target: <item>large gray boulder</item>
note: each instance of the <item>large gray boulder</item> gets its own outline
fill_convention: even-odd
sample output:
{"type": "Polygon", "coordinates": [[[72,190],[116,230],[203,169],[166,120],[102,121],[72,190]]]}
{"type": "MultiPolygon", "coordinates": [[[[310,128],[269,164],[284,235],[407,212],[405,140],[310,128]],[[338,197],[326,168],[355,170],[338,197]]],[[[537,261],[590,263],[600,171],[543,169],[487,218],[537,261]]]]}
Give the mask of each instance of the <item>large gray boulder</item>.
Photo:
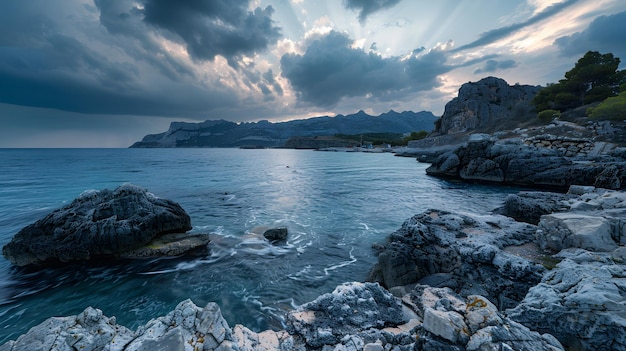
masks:
{"type": "Polygon", "coordinates": [[[512,319],[536,331],[553,335],[564,345],[573,350],[626,350],[626,287],[624,281],[626,274],[626,250],[622,247],[611,253],[600,253],[577,249],[564,250],[557,256],[563,260],[543,277],[541,283],[531,289],[519,306],[507,311],[507,315],[512,319]]]}
{"type": "MultiPolygon", "coordinates": [[[[149,252],[136,252],[154,240],[173,233],[184,233],[191,229],[190,218],[180,205],[170,200],[160,198],[140,187],[130,184],[125,184],[113,190],[89,191],[83,193],[69,204],[52,212],[41,219],[19,231],[2,249],[3,256],[16,265],[21,266],[46,263],[51,261],[65,262],[102,257],[151,256],[149,252]]],[[[192,248],[206,246],[209,237],[205,235],[183,244],[171,236],[156,243],[153,247],[161,248],[151,253],[157,255],[170,253],[178,254],[192,248]]]]}
{"type": "Polygon", "coordinates": [[[621,224],[626,213],[625,210],[619,218],[608,218],[600,214],[591,214],[571,212],[557,213],[542,216],[537,233],[537,243],[544,250],[554,252],[558,252],[567,248],[580,248],[597,252],[608,251],[612,251],[617,248],[619,243],[613,239],[616,238],[626,237],[626,231],[621,224]]]}
{"type": "Polygon", "coordinates": [[[485,296],[501,308],[513,307],[523,299],[528,289],[539,282],[544,269],[541,263],[541,255],[517,255],[513,252],[533,244],[536,227],[530,224],[517,222],[508,217],[497,215],[487,216],[453,213],[440,210],[428,210],[406,221],[401,228],[389,236],[386,243],[378,246],[380,251],[377,263],[370,273],[368,280],[377,282],[389,288],[420,282],[437,287],[448,287],[456,289],[463,296],[478,294],[485,296]]]}
{"type": "Polygon", "coordinates": [[[573,194],[568,194],[549,192],[523,191],[516,194],[510,194],[506,197],[502,206],[494,210],[494,213],[505,215],[519,221],[525,222],[537,225],[543,215],[567,211],[571,208],[567,201],[578,197],[573,194]]]}
{"type": "Polygon", "coordinates": [[[626,218],[626,193],[587,186],[570,186],[567,194],[547,192],[522,192],[507,196],[504,205],[494,211],[513,218],[538,225],[536,236],[536,244],[543,250],[551,252],[558,252],[567,248],[580,248],[595,251],[612,251],[620,245],[626,245],[626,228],[623,224],[623,218],[626,218]]]}

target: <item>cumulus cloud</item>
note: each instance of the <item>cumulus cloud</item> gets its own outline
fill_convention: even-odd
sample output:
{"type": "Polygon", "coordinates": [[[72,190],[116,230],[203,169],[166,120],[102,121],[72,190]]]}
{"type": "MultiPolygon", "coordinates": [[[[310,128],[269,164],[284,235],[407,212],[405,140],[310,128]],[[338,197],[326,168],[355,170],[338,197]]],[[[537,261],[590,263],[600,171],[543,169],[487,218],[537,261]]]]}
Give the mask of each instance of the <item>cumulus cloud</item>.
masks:
{"type": "Polygon", "coordinates": [[[478,39],[468,44],[459,47],[453,50],[455,52],[472,49],[490,44],[502,39],[520,30],[556,15],[567,8],[579,2],[581,0],[566,0],[547,7],[540,12],[532,16],[528,20],[499,28],[483,33],[482,33],[478,39]]]}
{"type": "Polygon", "coordinates": [[[374,13],[394,6],[402,0],[344,0],[344,6],[349,9],[356,10],[359,12],[358,17],[360,22],[363,23],[365,22],[368,16],[374,13]]]}
{"type": "Polygon", "coordinates": [[[333,31],[325,36],[312,42],[304,54],[285,54],[281,59],[282,75],[288,79],[300,100],[322,107],[333,107],[343,98],[360,96],[380,100],[401,99],[403,94],[430,89],[440,85],[438,76],[454,68],[446,64],[447,56],[445,51],[436,49],[406,58],[394,57],[385,58],[373,52],[366,52],[362,49],[351,47],[352,41],[347,35],[333,31]]]}
{"type": "Polygon", "coordinates": [[[566,56],[576,56],[581,55],[590,50],[605,53],[612,52],[615,56],[619,57],[623,60],[626,60],[626,41],[623,34],[626,33],[626,11],[615,14],[606,16],[600,16],[593,20],[584,31],[575,33],[571,35],[558,38],[555,43],[559,48],[562,54],[566,56]]]}
{"type": "Polygon", "coordinates": [[[512,68],[516,67],[518,65],[516,61],[510,59],[508,60],[503,60],[499,61],[492,59],[486,60],[482,67],[475,70],[474,73],[475,74],[489,73],[512,68]]]}
{"type": "Polygon", "coordinates": [[[274,10],[269,6],[263,9],[257,7],[253,12],[248,10],[249,0],[186,0],[182,1],[160,0],[144,0],[142,12],[144,21],[160,29],[166,30],[182,39],[190,55],[196,60],[212,60],[218,55],[225,57],[231,65],[236,65],[238,58],[244,55],[252,55],[259,51],[264,51],[281,37],[280,29],[275,26],[271,17],[274,10]]]}

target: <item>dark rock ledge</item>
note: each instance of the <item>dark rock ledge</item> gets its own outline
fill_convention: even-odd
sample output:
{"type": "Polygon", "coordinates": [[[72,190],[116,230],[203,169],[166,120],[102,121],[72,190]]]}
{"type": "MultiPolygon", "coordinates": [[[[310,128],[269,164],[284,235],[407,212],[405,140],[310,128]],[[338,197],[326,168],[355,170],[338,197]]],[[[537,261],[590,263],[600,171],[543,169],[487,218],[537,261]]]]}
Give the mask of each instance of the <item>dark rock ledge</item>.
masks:
{"type": "Polygon", "coordinates": [[[522,140],[514,138],[497,140],[489,136],[482,137],[478,136],[464,144],[437,157],[426,171],[427,175],[471,181],[560,190],[565,191],[572,185],[586,185],[618,190],[626,188],[626,162],[619,148],[610,153],[576,153],[577,156],[568,156],[570,151],[563,151],[558,148],[528,144],[522,140]]]}
{"type": "Polygon", "coordinates": [[[170,200],[160,198],[140,187],[130,184],[125,184],[113,190],[87,191],[67,205],[52,212],[41,219],[19,231],[2,249],[2,255],[15,265],[22,266],[103,258],[137,258],[179,255],[206,247],[209,241],[209,234],[186,234],[191,228],[190,218],[180,205],[170,200]]]}

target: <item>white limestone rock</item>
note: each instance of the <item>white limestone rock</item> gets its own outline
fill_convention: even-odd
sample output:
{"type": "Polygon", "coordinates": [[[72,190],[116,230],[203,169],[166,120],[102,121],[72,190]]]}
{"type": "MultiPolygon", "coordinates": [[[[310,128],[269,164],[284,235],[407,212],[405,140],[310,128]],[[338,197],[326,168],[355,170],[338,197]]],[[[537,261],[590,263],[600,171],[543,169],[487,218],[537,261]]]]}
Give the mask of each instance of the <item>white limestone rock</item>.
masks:
{"type": "Polygon", "coordinates": [[[430,308],[425,308],[423,324],[424,329],[455,344],[459,343],[464,344],[469,340],[469,330],[462,315],[453,311],[441,311],[430,308]]]}
{"type": "Polygon", "coordinates": [[[520,305],[507,311],[508,317],[536,331],[551,334],[570,349],[601,350],[609,350],[626,349],[626,269],[621,260],[616,262],[616,258],[623,256],[623,248],[613,253],[601,253],[570,249],[562,251],[557,257],[564,258],[558,265],[544,276],[541,283],[531,289],[520,305]]]}
{"type": "Polygon", "coordinates": [[[616,249],[618,245],[613,239],[613,237],[620,237],[610,220],[604,217],[579,213],[566,212],[564,213],[556,213],[542,216],[537,233],[537,241],[541,248],[545,250],[559,251],[566,248],[580,248],[593,251],[611,251],[616,249]]]}
{"type": "Polygon", "coordinates": [[[137,330],[136,337],[124,350],[129,351],[136,351],[152,349],[176,349],[188,351],[203,350],[218,350],[222,351],[239,349],[230,328],[222,316],[218,305],[214,303],[209,303],[203,308],[198,307],[190,300],[185,300],[177,305],[175,309],[166,315],[152,320],[137,330]]]}
{"type": "Polygon", "coordinates": [[[517,350],[521,351],[526,350],[541,351],[562,351],[563,349],[559,342],[550,335],[542,335],[532,331],[520,324],[512,321],[508,321],[504,325],[491,326],[481,329],[472,335],[466,346],[466,351],[504,350],[517,350]]]}
{"type": "Polygon", "coordinates": [[[240,351],[304,351],[305,349],[304,345],[296,343],[293,337],[283,330],[278,332],[269,330],[257,333],[252,331],[243,325],[237,324],[233,329],[234,337],[239,347],[240,351]]]}
{"type": "Polygon", "coordinates": [[[80,315],[64,317],[53,317],[30,329],[27,333],[20,336],[16,341],[12,341],[0,346],[0,350],[5,351],[31,350],[36,351],[68,351],[83,350],[87,351],[96,350],[120,351],[124,349],[125,345],[133,339],[133,332],[123,326],[117,325],[114,317],[108,318],[100,310],[88,307],[80,315]]]}
{"type": "Polygon", "coordinates": [[[467,297],[467,304],[465,316],[470,332],[474,333],[479,330],[486,327],[502,324],[502,319],[499,315],[496,306],[484,297],[477,295],[472,295],[467,297]]]}
{"type": "Polygon", "coordinates": [[[463,299],[448,288],[435,288],[418,285],[413,292],[402,299],[409,305],[414,306],[423,317],[422,328],[418,329],[415,350],[529,350],[552,351],[564,350],[557,339],[549,335],[541,335],[521,324],[504,317],[490,301],[483,296],[475,295],[463,299]]]}

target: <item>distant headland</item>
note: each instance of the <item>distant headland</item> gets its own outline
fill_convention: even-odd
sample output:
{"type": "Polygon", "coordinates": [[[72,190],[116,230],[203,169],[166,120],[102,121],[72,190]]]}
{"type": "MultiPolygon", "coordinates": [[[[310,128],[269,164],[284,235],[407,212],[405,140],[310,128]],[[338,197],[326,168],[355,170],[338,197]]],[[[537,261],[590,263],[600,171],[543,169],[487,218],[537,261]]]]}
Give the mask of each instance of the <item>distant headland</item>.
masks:
{"type": "Polygon", "coordinates": [[[209,120],[199,123],[172,122],[167,132],[148,135],[140,141],[133,144],[130,148],[164,148],[187,147],[282,147],[299,148],[298,138],[311,138],[303,148],[310,148],[342,146],[359,143],[339,137],[314,140],[315,137],[343,135],[356,135],[372,133],[386,133],[397,134],[395,138],[401,138],[403,134],[407,134],[416,131],[432,131],[437,117],[428,111],[414,112],[410,111],[398,112],[391,110],[378,116],[372,116],[361,110],[354,114],[344,115],[338,115],[334,117],[324,116],[275,123],[264,120],[256,122],[238,123],[222,120],[209,120]]]}

